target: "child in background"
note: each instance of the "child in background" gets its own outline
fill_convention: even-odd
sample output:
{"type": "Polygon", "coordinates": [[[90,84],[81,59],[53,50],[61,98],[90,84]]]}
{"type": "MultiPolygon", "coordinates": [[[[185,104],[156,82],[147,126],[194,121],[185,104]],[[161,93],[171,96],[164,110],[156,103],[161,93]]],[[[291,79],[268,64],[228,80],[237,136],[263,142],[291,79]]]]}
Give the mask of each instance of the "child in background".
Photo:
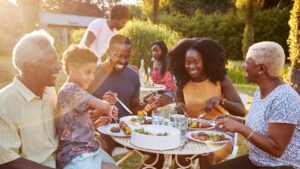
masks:
{"type": "Polygon", "coordinates": [[[67,169],[98,169],[103,168],[107,169],[112,168],[117,168],[113,159],[101,149],[98,142],[94,138],[95,129],[92,117],[106,115],[110,118],[116,118],[118,113],[114,105],[115,100],[110,103],[96,98],[86,91],[86,90],[94,78],[94,74],[96,70],[96,64],[98,59],[92,51],[86,47],[81,47],[72,45],[64,52],[62,61],[66,72],[68,76],[66,83],[59,89],[57,108],[57,133],[59,137],[59,146],[57,152],[57,161],[60,168],[67,169]]]}

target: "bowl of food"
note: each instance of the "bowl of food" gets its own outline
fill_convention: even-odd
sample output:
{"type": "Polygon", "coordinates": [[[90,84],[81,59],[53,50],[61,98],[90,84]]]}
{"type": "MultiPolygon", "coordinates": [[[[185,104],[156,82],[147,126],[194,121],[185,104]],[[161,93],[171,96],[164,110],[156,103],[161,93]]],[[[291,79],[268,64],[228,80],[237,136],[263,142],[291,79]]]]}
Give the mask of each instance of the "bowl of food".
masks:
{"type": "Polygon", "coordinates": [[[131,144],[137,147],[154,150],[165,150],[174,149],[180,146],[180,130],[176,128],[170,126],[156,125],[142,125],[140,126],[135,128],[131,133],[131,144]]]}

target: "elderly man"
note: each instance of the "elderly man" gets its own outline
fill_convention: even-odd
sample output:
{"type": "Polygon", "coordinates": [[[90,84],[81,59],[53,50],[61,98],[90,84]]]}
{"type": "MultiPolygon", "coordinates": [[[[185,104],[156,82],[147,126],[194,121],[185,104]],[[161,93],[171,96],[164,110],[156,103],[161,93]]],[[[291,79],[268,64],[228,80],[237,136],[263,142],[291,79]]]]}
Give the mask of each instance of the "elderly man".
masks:
{"type": "Polygon", "coordinates": [[[0,90],[0,164],[0,168],[27,169],[40,169],[55,168],[55,155],[54,153],[57,148],[57,140],[55,134],[54,111],[57,99],[56,92],[54,88],[55,82],[61,67],[57,60],[57,54],[53,44],[53,38],[43,30],[40,30],[24,35],[16,45],[13,51],[13,64],[19,73],[9,85],[0,90]]]}

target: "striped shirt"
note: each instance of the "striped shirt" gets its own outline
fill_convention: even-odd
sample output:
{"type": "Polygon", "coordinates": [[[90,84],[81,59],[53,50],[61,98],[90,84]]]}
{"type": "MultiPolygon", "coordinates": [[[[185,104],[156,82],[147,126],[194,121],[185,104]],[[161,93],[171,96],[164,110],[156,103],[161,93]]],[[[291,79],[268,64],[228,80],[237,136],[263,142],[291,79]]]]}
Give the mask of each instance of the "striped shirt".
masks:
{"type": "Polygon", "coordinates": [[[55,155],[54,153],[58,145],[57,139],[55,135],[54,112],[57,99],[57,95],[55,89],[52,87],[46,88],[42,98],[38,97],[32,92],[20,81],[15,77],[12,83],[0,90],[0,144],[0,165],[17,159],[18,158],[24,158],[41,164],[46,166],[55,168],[55,155]]]}

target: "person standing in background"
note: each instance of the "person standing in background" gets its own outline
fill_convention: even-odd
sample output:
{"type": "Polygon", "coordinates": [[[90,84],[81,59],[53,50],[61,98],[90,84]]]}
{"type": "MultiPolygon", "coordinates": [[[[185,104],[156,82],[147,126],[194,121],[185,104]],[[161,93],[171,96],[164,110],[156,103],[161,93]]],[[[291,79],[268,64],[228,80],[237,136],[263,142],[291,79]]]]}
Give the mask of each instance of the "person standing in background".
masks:
{"type": "Polygon", "coordinates": [[[103,62],[101,60],[102,56],[106,53],[111,38],[117,33],[116,30],[119,30],[123,28],[127,22],[131,17],[131,13],[127,6],[121,5],[114,5],[109,11],[109,19],[105,19],[101,18],[96,19],[90,23],[82,39],[81,40],[80,45],[82,46],[84,45],[90,48],[95,54],[98,58],[98,62],[97,63],[98,65],[103,62]]]}

